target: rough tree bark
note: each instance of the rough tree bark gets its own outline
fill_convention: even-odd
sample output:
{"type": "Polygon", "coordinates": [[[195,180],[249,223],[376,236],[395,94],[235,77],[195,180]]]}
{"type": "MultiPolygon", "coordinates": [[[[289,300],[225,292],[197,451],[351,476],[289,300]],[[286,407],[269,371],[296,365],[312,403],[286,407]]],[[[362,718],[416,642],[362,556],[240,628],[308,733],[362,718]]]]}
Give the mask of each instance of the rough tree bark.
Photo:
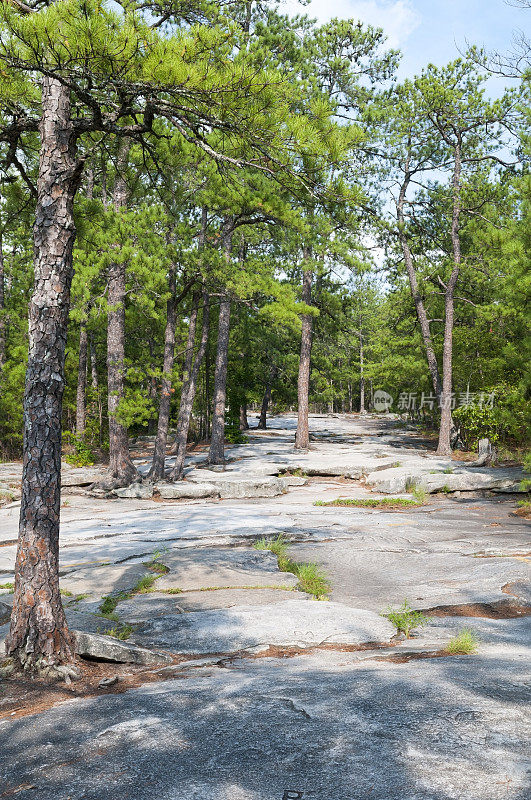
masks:
{"type": "MultiPolygon", "coordinates": [[[[214,390],[211,439],[208,459],[210,464],[224,464],[224,442],[225,422],[226,388],[230,325],[231,303],[229,296],[223,294],[220,304],[216,358],[214,376],[214,390]]],[[[231,251],[233,230],[232,221],[227,221],[223,239],[223,245],[225,260],[229,264],[231,251]]]]}
{"type": "Polygon", "coordinates": [[[34,286],[29,312],[29,352],[24,399],[24,454],[19,535],[15,569],[15,585],[10,630],[6,640],[6,655],[28,670],[41,672],[72,661],[74,657],[74,640],[68,629],[60,595],[58,566],[61,471],[61,416],[64,385],[64,367],[72,271],[72,253],[75,236],[73,205],[82,170],[82,162],[76,160],[76,139],[72,123],[69,90],[57,80],[47,76],[42,79],[42,113],[40,125],[40,151],[34,236],[34,286]]]}
{"type": "Polygon", "coordinates": [[[437,454],[447,456],[451,454],[451,440],[452,418],[451,398],[452,392],[452,362],[454,307],[454,293],[459,274],[461,259],[461,250],[459,229],[461,206],[460,194],[461,174],[461,144],[459,138],[454,148],[454,165],[452,181],[453,204],[452,213],[451,236],[453,255],[453,269],[445,288],[445,320],[443,350],[443,370],[441,404],[441,416],[437,454]]]}
{"type": "Polygon", "coordinates": [[[413,259],[405,231],[405,225],[404,208],[407,190],[413,174],[409,171],[410,158],[408,154],[405,165],[405,176],[401,187],[397,204],[398,231],[400,243],[410,285],[411,292],[414,303],[423,341],[434,391],[436,397],[441,396],[442,385],[436,357],[433,346],[429,322],[419,288],[413,259]]]}
{"type": "MultiPolygon", "coordinates": [[[[309,424],[308,420],[309,402],[309,387],[313,326],[313,319],[311,314],[302,314],[302,321],[301,346],[298,379],[298,416],[295,440],[295,449],[309,449],[309,424]]],[[[305,269],[303,273],[302,292],[302,300],[307,306],[311,305],[311,293],[313,274],[310,269],[305,269]]],[[[308,261],[310,257],[310,249],[305,247],[303,253],[304,260],[308,261]]]]}
{"type": "MultiPolygon", "coordinates": [[[[139,475],[130,458],[127,428],[116,419],[119,404],[124,395],[125,373],[125,311],[126,289],[126,263],[119,259],[109,265],[108,276],[107,355],[108,387],[109,447],[109,480],[104,485],[114,487],[131,483],[139,475]]],[[[127,204],[127,185],[124,175],[129,153],[129,142],[124,139],[120,141],[116,170],[116,177],[113,192],[113,203],[115,212],[119,213],[127,204]]]]}
{"type": "Polygon", "coordinates": [[[84,434],[86,421],[86,393],[87,375],[88,353],[88,337],[86,323],[83,321],[80,325],[79,350],[77,391],[76,398],[76,435],[81,436],[84,434]]]}
{"type": "Polygon", "coordinates": [[[203,314],[201,336],[199,347],[191,368],[186,388],[183,384],[178,418],[176,444],[177,444],[175,463],[170,478],[175,481],[182,480],[184,473],[184,467],[187,441],[191,415],[195,398],[199,370],[207,349],[209,329],[209,300],[208,293],[203,291],[203,314]]]}

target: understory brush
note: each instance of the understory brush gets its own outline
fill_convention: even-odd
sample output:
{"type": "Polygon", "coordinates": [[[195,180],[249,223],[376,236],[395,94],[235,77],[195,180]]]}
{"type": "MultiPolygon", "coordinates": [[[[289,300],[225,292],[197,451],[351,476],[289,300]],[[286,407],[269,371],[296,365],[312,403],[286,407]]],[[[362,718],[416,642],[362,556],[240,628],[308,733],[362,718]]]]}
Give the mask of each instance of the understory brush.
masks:
{"type": "Polygon", "coordinates": [[[404,633],[406,638],[410,638],[411,633],[414,629],[425,626],[430,621],[430,617],[422,612],[413,609],[409,604],[407,600],[404,600],[403,604],[397,609],[389,608],[380,614],[389,620],[395,627],[398,633],[404,633]]]}

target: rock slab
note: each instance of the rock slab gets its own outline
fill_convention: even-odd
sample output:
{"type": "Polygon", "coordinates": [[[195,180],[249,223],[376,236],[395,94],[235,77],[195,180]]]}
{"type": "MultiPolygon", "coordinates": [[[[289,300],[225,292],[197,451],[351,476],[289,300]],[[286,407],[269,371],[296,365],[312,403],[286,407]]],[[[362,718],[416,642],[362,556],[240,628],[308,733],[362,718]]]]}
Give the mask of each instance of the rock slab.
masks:
{"type": "Polygon", "coordinates": [[[359,645],[371,642],[388,642],[395,631],[390,622],[373,612],[357,608],[349,608],[339,603],[318,601],[295,597],[284,602],[258,606],[242,606],[231,608],[168,616],[150,621],[136,630],[133,637],[134,641],[142,645],[160,647],[184,654],[228,653],[263,646],[310,648],[324,643],[333,644],[359,645]]]}
{"type": "Polygon", "coordinates": [[[75,652],[81,656],[121,663],[130,663],[148,666],[155,666],[172,663],[172,659],[165,654],[155,652],[139,646],[107,636],[88,632],[74,631],[76,642],[75,652]]]}

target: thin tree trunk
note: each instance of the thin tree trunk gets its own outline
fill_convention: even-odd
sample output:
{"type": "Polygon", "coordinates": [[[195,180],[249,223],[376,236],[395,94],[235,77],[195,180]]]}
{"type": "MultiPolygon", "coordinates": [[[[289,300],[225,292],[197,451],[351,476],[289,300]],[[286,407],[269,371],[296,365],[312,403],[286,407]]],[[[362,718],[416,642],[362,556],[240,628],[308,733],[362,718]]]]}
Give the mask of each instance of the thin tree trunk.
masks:
{"type": "Polygon", "coordinates": [[[6,335],[5,310],[4,269],[4,259],[2,243],[2,235],[0,232],[0,372],[3,368],[6,360],[6,335]]]}
{"type": "MultiPolygon", "coordinates": [[[[125,311],[126,289],[126,263],[121,261],[113,261],[108,268],[108,297],[107,344],[109,443],[109,465],[110,481],[108,485],[116,486],[130,484],[139,475],[130,458],[127,428],[117,420],[117,413],[120,401],[124,398],[125,370],[125,311]]],[[[126,139],[120,141],[113,197],[114,210],[118,213],[127,205],[127,186],[124,174],[128,159],[129,145],[126,139]]]]}
{"type": "Polygon", "coordinates": [[[65,354],[72,273],[72,253],[75,236],[73,205],[83,165],[76,161],[76,140],[71,119],[70,92],[61,82],[47,76],[42,79],[42,115],[40,125],[41,140],[34,234],[34,287],[29,312],[29,350],[24,399],[24,453],[19,536],[15,570],[15,585],[10,630],[5,643],[6,654],[28,670],[40,671],[73,661],[74,656],[74,640],[68,628],[60,597],[58,564],[61,473],[61,425],[65,354]]]}
{"type": "Polygon", "coordinates": [[[271,398],[272,388],[272,383],[275,377],[276,371],[274,367],[272,367],[270,372],[268,378],[262,402],[260,416],[257,428],[264,430],[267,428],[267,414],[271,398]]]}
{"type": "Polygon", "coordinates": [[[196,393],[197,381],[201,364],[204,358],[207,349],[209,330],[209,297],[205,290],[203,296],[203,314],[201,336],[199,347],[191,369],[189,379],[183,389],[181,396],[177,428],[177,449],[175,461],[170,477],[175,481],[183,479],[187,443],[190,420],[196,393]]]}
{"type": "MultiPolygon", "coordinates": [[[[298,412],[297,429],[295,439],[295,449],[309,449],[309,423],[308,419],[309,405],[309,384],[313,326],[313,319],[311,314],[302,314],[302,322],[301,345],[298,379],[298,412]]],[[[307,306],[311,305],[311,291],[313,274],[310,269],[303,270],[302,300],[307,306]]],[[[305,247],[303,255],[305,262],[310,258],[310,249],[305,247]]]]}
{"type": "Polygon", "coordinates": [[[87,374],[88,352],[88,339],[86,323],[82,322],[80,325],[79,350],[78,373],[76,404],[76,436],[83,436],[85,430],[86,420],[86,394],[87,374]]]}
{"type": "Polygon", "coordinates": [[[454,265],[445,290],[445,321],[443,351],[443,371],[441,405],[441,416],[437,454],[447,456],[451,454],[451,440],[452,418],[451,398],[452,394],[452,362],[454,307],[454,292],[459,274],[461,258],[461,250],[459,228],[461,206],[460,195],[461,171],[461,158],[460,141],[454,148],[454,167],[452,183],[453,195],[453,202],[451,232],[454,265]]]}
{"type": "Polygon", "coordinates": [[[99,426],[99,443],[101,448],[102,440],[103,410],[102,406],[101,395],[97,370],[96,352],[93,338],[89,337],[90,368],[91,370],[91,384],[94,395],[98,414],[99,426]]]}
{"type": "Polygon", "coordinates": [[[155,435],[157,431],[158,419],[158,415],[156,411],[158,396],[157,378],[154,372],[155,361],[154,350],[154,342],[150,337],[148,344],[150,356],[150,368],[151,374],[149,378],[149,398],[150,398],[153,410],[152,415],[148,420],[148,435],[151,436],[155,435]]]}
{"type": "Polygon", "coordinates": [[[365,386],[364,363],[364,352],[363,335],[361,331],[361,319],[360,321],[360,331],[359,340],[360,344],[359,348],[360,358],[360,414],[366,414],[365,401],[365,386]]]}
{"type": "Polygon", "coordinates": [[[240,406],[240,417],[239,422],[241,431],[249,430],[249,425],[247,415],[247,404],[245,403],[240,406]]]}
{"type": "Polygon", "coordinates": [[[420,327],[435,396],[439,397],[442,390],[442,384],[432,340],[429,322],[419,288],[413,259],[405,231],[405,225],[404,208],[407,190],[409,186],[412,175],[409,171],[410,158],[408,154],[405,166],[405,177],[400,190],[397,206],[398,228],[399,239],[408,276],[412,296],[415,306],[416,312],[420,327]]]}
{"type": "MultiPolygon", "coordinates": [[[[174,363],[175,345],[177,299],[175,292],[175,267],[169,274],[170,294],[167,303],[167,314],[163,363],[157,432],[154,449],[154,454],[149,476],[153,481],[162,480],[165,474],[165,463],[172,390],[171,382],[174,363]]],[[[193,326],[195,332],[195,320],[193,326]]],[[[194,309],[191,315],[194,316],[194,309]]]]}
{"type": "Polygon", "coordinates": [[[209,464],[224,464],[224,441],[226,394],[226,384],[228,361],[231,303],[228,297],[224,296],[220,303],[216,358],[214,376],[214,391],[211,441],[209,451],[209,464]]]}
{"type": "MultiPolygon", "coordinates": [[[[210,464],[224,464],[224,442],[225,422],[226,388],[230,325],[231,303],[230,299],[227,295],[223,295],[220,303],[218,327],[217,349],[214,376],[214,390],[211,439],[208,459],[210,464]]],[[[225,260],[229,265],[231,253],[233,228],[230,220],[226,220],[226,228],[223,240],[223,245],[225,260]]]]}

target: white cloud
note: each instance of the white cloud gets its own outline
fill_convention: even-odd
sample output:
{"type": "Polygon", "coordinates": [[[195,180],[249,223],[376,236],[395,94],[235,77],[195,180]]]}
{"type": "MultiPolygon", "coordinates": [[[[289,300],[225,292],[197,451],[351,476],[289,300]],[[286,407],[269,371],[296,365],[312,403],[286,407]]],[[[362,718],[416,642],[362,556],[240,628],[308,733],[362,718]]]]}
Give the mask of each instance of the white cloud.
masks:
{"type": "Polygon", "coordinates": [[[284,7],[289,14],[305,13],[309,16],[317,18],[321,22],[325,22],[334,17],[346,19],[350,18],[359,19],[374,26],[383,28],[388,38],[386,43],[391,47],[401,47],[411,33],[420,24],[420,17],[414,8],[411,0],[314,0],[306,7],[300,5],[294,0],[286,0],[284,7]]]}

